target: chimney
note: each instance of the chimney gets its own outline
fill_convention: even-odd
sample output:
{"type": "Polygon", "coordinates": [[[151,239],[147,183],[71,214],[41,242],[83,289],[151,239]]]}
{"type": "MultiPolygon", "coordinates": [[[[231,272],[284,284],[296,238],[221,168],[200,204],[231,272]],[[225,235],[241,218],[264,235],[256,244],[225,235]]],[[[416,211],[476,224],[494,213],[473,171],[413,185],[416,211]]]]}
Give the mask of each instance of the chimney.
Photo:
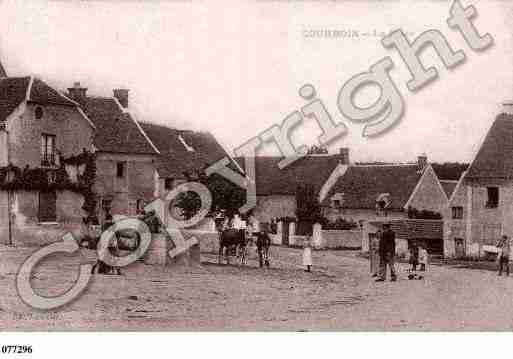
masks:
{"type": "Polygon", "coordinates": [[[341,148],[340,149],[340,163],[344,165],[349,165],[350,163],[349,150],[350,152],[349,148],[345,147],[341,148]]]}
{"type": "Polygon", "coordinates": [[[417,160],[418,168],[419,172],[424,170],[428,163],[428,158],[426,154],[421,154],[423,155],[418,156],[417,160]]]}
{"type": "Polygon", "coordinates": [[[129,90],[127,89],[115,89],[113,90],[114,96],[119,102],[123,108],[128,108],[129,92],[129,90]]]}
{"type": "Polygon", "coordinates": [[[68,91],[71,98],[76,101],[80,103],[84,101],[86,98],[87,88],[81,87],[81,86],[80,82],[75,82],[72,88],[68,88],[68,91]]]}
{"type": "Polygon", "coordinates": [[[0,63],[0,78],[8,77],[7,76],[7,74],[1,62],[0,63]]]}

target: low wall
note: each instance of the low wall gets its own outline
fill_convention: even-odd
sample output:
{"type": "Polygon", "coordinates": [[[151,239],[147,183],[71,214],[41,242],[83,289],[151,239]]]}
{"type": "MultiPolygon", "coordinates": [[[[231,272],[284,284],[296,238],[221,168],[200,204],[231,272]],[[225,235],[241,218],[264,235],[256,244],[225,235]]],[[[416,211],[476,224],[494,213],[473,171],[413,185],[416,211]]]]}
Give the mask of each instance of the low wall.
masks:
{"type": "Polygon", "coordinates": [[[219,236],[218,232],[205,231],[193,230],[184,230],[182,232],[185,238],[187,239],[193,236],[199,241],[200,249],[201,253],[213,253],[217,254],[219,249],[219,236]]]}
{"type": "Polygon", "coordinates": [[[358,230],[321,230],[321,248],[335,249],[336,248],[359,249],[362,247],[362,231],[358,230]]]}
{"type": "Polygon", "coordinates": [[[303,247],[304,243],[308,238],[308,236],[307,236],[294,235],[289,237],[289,245],[292,246],[298,246],[303,247]]]}

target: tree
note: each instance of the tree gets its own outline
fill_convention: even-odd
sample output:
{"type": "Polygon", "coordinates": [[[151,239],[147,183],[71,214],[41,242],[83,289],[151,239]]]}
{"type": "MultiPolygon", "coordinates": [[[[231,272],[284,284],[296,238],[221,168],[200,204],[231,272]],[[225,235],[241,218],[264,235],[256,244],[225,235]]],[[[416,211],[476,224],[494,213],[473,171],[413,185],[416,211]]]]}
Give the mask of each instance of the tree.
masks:
{"type": "MultiPolygon", "coordinates": [[[[197,172],[195,176],[188,176],[187,181],[196,181],[206,186],[209,190],[212,197],[212,205],[210,209],[210,215],[223,211],[227,217],[232,217],[237,213],[239,208],[243,206],[246,201],[246,192],[240,187],[217,173],[207,176],[202,172],[197,172]]],[[[195,192],[189,191],[181,194],[177,197],[173,205],[180,208],[185,219],[190,219],[201,209],[201,201],[199,196],[195,192]]]]}
{"type": "Polygon", "coordinates": [[[303,185],[297,187],[296,194],[296,215],[298,222],[298,234],[311,234],[312,225],[317,222],[323,222],[322,209],[318,201],[316,192],[313,186],[309,185],[303,185]]]}

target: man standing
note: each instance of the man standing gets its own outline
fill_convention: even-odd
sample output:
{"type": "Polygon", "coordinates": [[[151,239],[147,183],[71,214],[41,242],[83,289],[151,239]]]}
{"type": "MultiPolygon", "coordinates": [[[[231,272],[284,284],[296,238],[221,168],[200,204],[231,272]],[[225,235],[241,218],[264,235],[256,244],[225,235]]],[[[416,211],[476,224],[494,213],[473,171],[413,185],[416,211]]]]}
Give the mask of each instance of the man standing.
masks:
{"type": "Polygon", "coordinates": [[[501,277],[504,266],[506,266],[506,273],[508,277],[509,275],[509,258],[510,254],[511,246],[509,238],[505,235],[504,234],[497,244],[497,248],[498,247],[500,251],[499,256],[499,270],[498,275],[501,277]]]}
{"type": "Polygon", "coordinates": [[[396,281],[397,278],[395,270],[395,233],[390,227],[390,223],[385,223],[383,226],[384,231],[383,232],[379,243],[380,265],[380,278],[375,281],[380,282],[386,280],[387,263],[390,269],[391,281],[396,281]]]}

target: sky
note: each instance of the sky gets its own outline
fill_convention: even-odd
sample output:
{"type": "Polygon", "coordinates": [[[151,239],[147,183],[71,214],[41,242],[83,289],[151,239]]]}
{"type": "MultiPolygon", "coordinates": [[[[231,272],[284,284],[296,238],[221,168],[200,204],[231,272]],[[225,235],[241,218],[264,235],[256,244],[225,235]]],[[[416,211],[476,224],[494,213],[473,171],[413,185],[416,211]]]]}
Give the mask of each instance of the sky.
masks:
{"type": "MultiPolygon", "coordinates": [[[[16,1],[0,0],[0,59],[10,76],[35,75],[63,91],[79,80],[92,95],[111,96],[113,88],[130,88],[130,105],[140,120],[156,122],[179,128],[211,131],[229,152],[307,104],[298,94],[299,87],[311,83],[336,122],[346,123],[348,134],[330,145],[329,152],[337,152],[340,147],[350,147],[352,161],[413,161],[423,153],[436,162],[471,161],[504,101],[513,100],[513,2],[488,0],[461,1],[464,6],[475,5],[478,15],[473,22],[481,34],[490,33],[494,39],[494,46],[479,54],[471,50],[458,32],[446,26],[451,0],[390,0],[386,1],[314,0],[162,1],[16,1]],[[345,82],[386,56],[391,56],[395,65],[391,75],[405,101],[406,111],[398,126],[384,135],[371,139],[362,137],[363,124],[351,122],[340,113],[336,105],[338,92],[345,82]],[[430,48],[421,55],[426,65],[438,66],[439,78],[413,94],[407,88],[408,70],[395,50],[386,49],[380,44],[381,35],[398,28],[402,29],[412,40],[425,30],[437,29],[445,35],[454,50],[464,50],[467,61],[453,70],[446,70],[430,48]],[[323,30],[338,30],[338,37],[319,35],[323,30]]],[[[290,136],[296,146],[317,144],[321,130],[313,120],[306,119],[290,136]]],[[[355,100],[362,106],[374,103],[380,92],[370,86],[359,93],[355,100]]],[[[263,147],[259,154],[280,154],[273,143],[263,147]]]]}

